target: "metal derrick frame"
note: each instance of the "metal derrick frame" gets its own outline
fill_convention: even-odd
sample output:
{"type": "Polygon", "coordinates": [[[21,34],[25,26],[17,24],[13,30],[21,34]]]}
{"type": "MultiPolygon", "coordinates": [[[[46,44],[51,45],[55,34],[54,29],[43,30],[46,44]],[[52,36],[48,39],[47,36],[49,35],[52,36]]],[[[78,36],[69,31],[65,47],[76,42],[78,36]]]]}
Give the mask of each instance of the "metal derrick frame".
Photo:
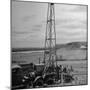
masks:
{"type": "Polygon", "coordinates": [[[58,65],[57,64],[56,59],[56,37],[55,24],[55,13],[54,4],[52,3],[48,3],[48,7],[47,16],[46,31],[45,38],[45,44],[44,57],[44,61],[45,67],[54,66],[58,65]]]}

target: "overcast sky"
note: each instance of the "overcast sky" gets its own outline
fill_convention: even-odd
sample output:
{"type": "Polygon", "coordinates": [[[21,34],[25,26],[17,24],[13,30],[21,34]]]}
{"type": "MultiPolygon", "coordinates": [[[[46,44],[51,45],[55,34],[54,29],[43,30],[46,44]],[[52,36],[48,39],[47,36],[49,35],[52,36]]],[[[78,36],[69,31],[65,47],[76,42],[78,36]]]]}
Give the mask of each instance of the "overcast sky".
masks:
{"type": "MultiPolygon", "coordinates": [[[[45,34],[46,26],[47,12],[48,4],[46,3],[27,2],[19,2],[13,1],[12,4],[12,18],[11,33],[12,37],[11,38],[12,43],[12,47],[16,48],[17,47],[43,47],[44,45],[45,34]]],[[[79,41],[86,41],[87,25],[87,6],[76,5],[60,4],[54,4],[55,10],[55,14],[56,32],[56,37],[57,41],[55,41],[59,44],[70,42],[79,41]]]]}

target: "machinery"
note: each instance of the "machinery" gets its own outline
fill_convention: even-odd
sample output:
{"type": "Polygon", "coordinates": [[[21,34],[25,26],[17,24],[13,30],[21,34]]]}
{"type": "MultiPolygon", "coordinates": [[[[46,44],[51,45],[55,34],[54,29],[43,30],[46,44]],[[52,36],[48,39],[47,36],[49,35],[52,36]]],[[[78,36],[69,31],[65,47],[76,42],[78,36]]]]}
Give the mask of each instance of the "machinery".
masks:
{"type": "Polygon", "coordinates": [[[44,57],[44,62],[45,66],[50,66],[54,65],[56,66],[57,65],[56,61],[56,38],[55,25],[55,17],[54,4],[53,3],[49,3],[48,5],[47,18],[46,31],[45,40],[45,44],[44,57]],[[56,64],[56,65],[55,65],[55,64],[56,64]]]}
{"type": "Polygon", "coordinates": [[[33,63],[32,67],[32,71],[30,72],[29,70],[27,74],[24,74],[22,81],[23,85],[24,85],[28,88],[41,87],[43,87],[57,83],[59,81],[60,81],[59,83],[65,82],[66,83],[72,82],[72,80],[74,80],[73,76],[69,73],[71,72],[68,72],[67,68],[62,66],[63,65],[58,66],[57,64],[56,49],[56,38],[55,23],[55,16],[54,3],[50,3],[48,4],[47,19],[46,29],[45,40],[45,46],[44,55],[44,59],[42,64],[34,65],[33,63]]]}
{"type": "MultiPolygon", "coordinates": [[[[44,64],[42,69],[39,75],[38,74],[36,78],[38,77],[39,81],[39,83],[37,79],[36,79],[38,83],[40,85],[41,83],[41,86],[44,85],[42,86],[54,84],[58,82],[59,80],[61,84],[63,82],[68,83],[73,81],[71,80],[74,80],[73,76],[71,75],[67,68],[62,66],[63,65],[58,66],[57,63],[56,48],[56,38],[55,23],[55,16],[54,3],[49,3],[48,5],[47,18],[46,29],[45,40],[45,44],[44,57],[43,64],[44,64]]],[[[37,73],[37,70],[36,71],[37,73]]]]}

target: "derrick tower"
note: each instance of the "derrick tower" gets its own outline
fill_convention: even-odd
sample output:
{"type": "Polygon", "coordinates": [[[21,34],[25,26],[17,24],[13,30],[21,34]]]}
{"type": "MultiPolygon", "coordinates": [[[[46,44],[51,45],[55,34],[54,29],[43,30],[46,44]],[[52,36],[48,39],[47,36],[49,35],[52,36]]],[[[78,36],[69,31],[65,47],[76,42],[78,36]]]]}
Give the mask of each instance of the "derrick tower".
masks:
{"type": "Polygon", "coordinates": [[[48,7],[47,16],[47,20],[46,29],[45,40],[45,44],[44,57],[44,62],[45,66],[48,66],[57,65],[56,58],[56,37],[55,24],[55,14],[54,3],[48,3],[48,7]]]}

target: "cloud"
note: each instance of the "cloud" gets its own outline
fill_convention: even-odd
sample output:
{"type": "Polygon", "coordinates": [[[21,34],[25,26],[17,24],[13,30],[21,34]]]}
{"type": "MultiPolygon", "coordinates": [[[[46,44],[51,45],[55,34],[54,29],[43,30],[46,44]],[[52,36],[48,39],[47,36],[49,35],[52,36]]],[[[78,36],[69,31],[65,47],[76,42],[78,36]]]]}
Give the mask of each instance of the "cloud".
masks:
{"type": "Polygon", "coordinates": [[[60,30],[60,28],[57,32],[56,30],[57,36],[61,36],[61,34],[63,38],[64,35],[68,36],[66,35],[70,36],[74,36],[77,35],[75,36],[82,34],[83,35],[84,34],[85,36],[86,31],[81,29],[76,29],[75,31],[71,30],[65,30],[67,29],[62,30],[64,29],[60,30]]]}
{"type": "Polygon", "coordinates": [[[36,24],[38,25],[33,25],[32,27],[32,31],[35,32],[40,32],[42,27],[42,24],[36,24]]]}
{"type": "Polygon", "coordinates": [[[11,33],[15,34],[19,34],[17,35],[24,34],[22,35],[28,34],[33,32],[31,31],[14,31],[11,33]]]}
{"type": "Polygon", "coordinates": [[[22,19],[23,22],[27,22],[34,18],[36,18],[36,15],[33,14],[33,15],[24,16],[22,19]]]}
{"type": "Polygon", "coordinates": [[[86,29],[86,26],[82,24],[77,23],[79,24],[72,23],[74,24],[71,23],[70,24],[66,24],[60,27],[62,28],[66,28],[68,31],[68,29],[72,30],[79,29],[86,29]]]}
{"type": "Polygon", "coordinates": [[[78,5],[66,4],[57,4],[56,6],[56,10],[59,9],[61,13],[62,12],[67,12],[65,13],[70,12],[77,12],[75,13],[80,12],[86,12],[87,8],[87,5],[78,5]]]}
{"type": "Polygon", "coordinates": [[[56,24],[56,28],[58,28],[58,30],[66,30],[66,33],[68,31],[72,31],[70,30],[75,31],[77,30],[75,29],[81,29],[79,30],[83,29],[81,30],[86,30],[87,27],[86,22],[79,20],[74,21],[76,20],[69,20],[71,21],[67,20],[62,20],[61,22],[60,18],[56,24]]]}
{"type": "Polygon", "coordinates": [[[87,5],[77,5],[76,8],[75,8],[69,11],[74,12],[80,12],[78,13],[82,12],[86,12],[87,10],[87,5]]]}
{"type": "Polygon", "coordinates": [[[33,26],[33,27],[37,28],[41,28],[42,26],[42,24],[38,24],[33,26]]]}

